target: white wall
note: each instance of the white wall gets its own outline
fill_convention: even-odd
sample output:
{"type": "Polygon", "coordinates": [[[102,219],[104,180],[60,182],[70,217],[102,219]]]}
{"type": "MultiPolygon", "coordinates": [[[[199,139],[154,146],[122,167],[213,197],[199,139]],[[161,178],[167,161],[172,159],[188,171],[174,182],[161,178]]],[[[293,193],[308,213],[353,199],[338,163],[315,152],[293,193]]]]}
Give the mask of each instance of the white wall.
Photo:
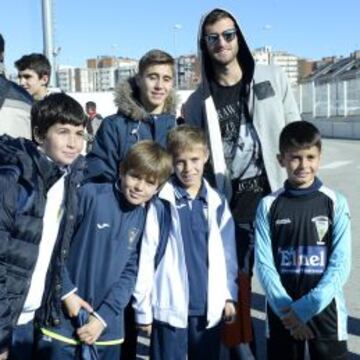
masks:
{"type": "MultiPolygon", "coordinates": [[[[103,116],[103,117],[111,115],[117,112],[117,109],[114,103],[114,91],[110,91],[106,92],[98,92],[80,93],[76,92],[67,94],[71,96],[75,99],[85,108],[86,102],[90,101],[94,101],[97,105],[97,112],[103,116]]],[[[181,106],[191,94],[193,90],[179,90],[177,92],[178,98],[177,115],[180,115],[181,106]]]]}

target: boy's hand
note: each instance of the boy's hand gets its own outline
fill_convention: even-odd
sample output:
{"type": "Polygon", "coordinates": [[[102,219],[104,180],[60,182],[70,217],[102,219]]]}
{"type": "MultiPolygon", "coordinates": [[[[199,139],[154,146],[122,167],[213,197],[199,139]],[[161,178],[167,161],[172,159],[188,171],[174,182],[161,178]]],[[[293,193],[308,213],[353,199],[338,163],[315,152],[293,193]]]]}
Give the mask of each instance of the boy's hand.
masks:
{"type": "Polygon", "coordinates": [[[225,305],[224,310],[223,318],[226,323],[232,323],[235,321],[236,317],[236,310],[235,305],[233,301],[226,301],[225,305]]]}
{"type": "Polygon", "coordinates": [[[81,308],[83,308],[89,312],[89,313],[93,312],[93,308],[84,300],[79,296],[77,294],[73,293],[67,297],[63,300],[63,303],[68,315],[71,317],[73,317],[77,316],[81,308]]]}
{"type": "Polygon", "coordinates": [[[281,310],[284,314],[281,318],[281,320],[285,328],[291,331],[292,330],[304,325],[300,319],[298,318],[296,314],[291,308],[287,307],[281,310]]]}
{"type": "Polygon", "coordinates": [[[9,357],[9,353],[8,349],[3,350],[0,354],[0,360],[7,360],[9,357]]]}
{"type": "Polygon", "coordinates": [[[103,331],[104,330],[104,326],[102,322],[94,316],[90,314],[89,321],[85,325],[78,329],[77,330],[77,334],[80,340],[85,343],[89,345],[92,345],[99,337],[103,331]]]}
{"type": "Polygon", "coordinates": [[[314,335],[312,330],[307,325],[303,325],[295,329],[291,330],[291,336],[296,340],[304,341],[305,340],[310,340],[314,338],[314,335]]]}
{"type": "Polygon", "coordinates": [[[144,325],[137,324],[137,329],[138,329],[145,332],[147,336],[149,336],[150,338],[152,331],[152,324],[144,325]]]}
{"type": "Polygon", "coordinates": [[[291,308],[287,307],[282,310],[285,314],[281,319],[282,322],[285,328],[289,330],[291,335],[296,340],[309,340],[314,338],[314,335],[312,330],[298,318],[296,314],[291,308]]]}

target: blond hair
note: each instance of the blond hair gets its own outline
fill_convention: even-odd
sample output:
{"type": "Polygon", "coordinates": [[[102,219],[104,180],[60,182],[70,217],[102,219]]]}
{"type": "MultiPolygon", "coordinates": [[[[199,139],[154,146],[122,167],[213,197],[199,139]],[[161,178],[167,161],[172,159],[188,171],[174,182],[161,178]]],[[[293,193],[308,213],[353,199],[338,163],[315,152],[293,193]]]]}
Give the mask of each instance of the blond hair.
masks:
{"type": "Polygon", "coordinates": [[[173,129],[168,133],[167,138],[167,149],[171,155],[175,155],[181,152],[193,149],[194,147],[201,146],[204,148],[204,151],[207,151],[208,147],[207,143],[207,139],[204,132],[199,128],[185,124],[177,127],[173,129]]]}
{"type": "Polygon", "coordinates": [[[120,165],[120,173],[124,175],[130,172],[134,174],[142,176],[150,180],[157,180],[161,186],[169,177],[172,171],[172,159],[170,154],[160,145],[150,140],[143,140],[131,147],[125,158],[120,165]]]}

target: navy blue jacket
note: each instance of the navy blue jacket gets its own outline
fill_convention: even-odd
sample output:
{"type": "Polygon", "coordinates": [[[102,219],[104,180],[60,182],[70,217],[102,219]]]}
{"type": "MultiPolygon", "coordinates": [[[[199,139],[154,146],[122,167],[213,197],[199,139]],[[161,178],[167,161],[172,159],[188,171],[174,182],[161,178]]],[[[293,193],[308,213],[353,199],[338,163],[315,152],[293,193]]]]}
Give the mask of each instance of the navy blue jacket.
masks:
{"type": "Polygon", "coordinates": [[[119,164],[131,147],[140,140],[153,140],[161,145],[165,146],[167,133],[175,126],[175,105],[173,102],[173,97],[169,95],[168,102],[164,108],[164,113],[157,115],[148,114],[140,104],[137,99],[138,88],[132,78],[126,83],[121,85],[117,90],[115,102],[118,104],[118,113],[104,119],[99,129],[96,134],[93,144],[92,151],[87,155],[88,165],[85,175],[86,179],[96,182],[115,182],[118,177],[119,168],[119,164]]]}
{"type": "MultiPolygon", "coordinates": [[[[0,136],[0,285],[0,348],[8,345],[10,340],[12,327],[16,324],[23,307],[30,286],[32,274],[37,260],[43,227],[43,219],[46,202],[46,195],[51,186],[63,175],[63,171],[53,162],[49,161],[44,154],[40,153],[34,143],[25,139],[14,139],[8,136],[0,136]]],[[[66,199],[65,208],[70,205],[63,216],[50,265],[47,274],[44,298],[46,298],[46,293],[56,293],[61,287],[60,277],[70,239],[74,221],[75,192],[76,184],[80,181],[82,158],[74,162],[71,172],[66,178],[65,187],[66,199]]],[[[42,311],[42,318],[55,319],[60,309],[54,298],[42,311]]]]}
{"type": "MultiPolygon", "coordinates": [[[[67,294],[76,287],[78,295],[91,304],[94,309],[106,323],[107,326],[99,341],[123,339],[123,310],[128,303],[132,294],[137,274],[138,250],[139,240],[142,233],[145,221],[146,209],[142,206],[133,206],[127,202],[116,185],[108,183],[101,184],[87,183],[79,191],[79,209],[75,233],[71,245],[67,266],[67,271],[64,275],[64,282],[63,295],[67,294]]],[[[50,330],[68,337],[73,337],[74,327],[69,318],[64,314],[60,325],[50,330]]]]}

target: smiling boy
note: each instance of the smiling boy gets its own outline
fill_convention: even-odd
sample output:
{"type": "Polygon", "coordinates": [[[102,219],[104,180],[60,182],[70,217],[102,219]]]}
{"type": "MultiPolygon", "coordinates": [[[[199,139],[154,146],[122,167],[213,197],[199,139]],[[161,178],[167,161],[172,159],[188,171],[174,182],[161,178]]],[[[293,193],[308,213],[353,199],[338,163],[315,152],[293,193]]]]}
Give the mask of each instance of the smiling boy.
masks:
{"type": "MultiPolygon", "coordinates": [[[[82,177],[83,159],[77,159],[84,144],[84,134],[85,116],[80,104],[66,94],[54,94],[34,105],[31,114],[33,133],[36,143],[22,138],[14,139],[6,136],[0,137],[0,230],[1,243],[0,251],[0,359],[7,359],[9,348],[11,359],[31,359],[33,348],[33,323],[35,312],[45,300],[49,293],[56,291],[70,239],[73,224],[75,201],[75,190],[82,177]]],[[[44,319],[54,321],[60,309],[53,303],[48,303],[41,313],[44,319]]]]}
{"type": "Polygon", "coordinates": [[[59,324],[50,328],[43,323],[36,359],[74,359],[82,344],[96,345],[99,359],[119,359],[122,343],[124,339],[124,310],[130,299],[136,279],[139,242],[144,227],[146,211],[145,203],[151,199],[171,173],[171,157],[161,146],[148,139],[138,143],[132,147],[121,164],[119,181],[115,183],[86,183],[79,191],[79,208],[76,220],[77,225],[72,241],[63,282],[62,295],[61,299],[65,310],[61,315],[59,324]],[[82,326],[74,325],[82,315],[81,308],[87,310],[82,326]]]}
{"type": "Polygon", "coordinates": [[[305,121],[297,121],[286,126],[280,136],[280,153],[278,157],[279,162],[287,171],[287,179],[283,188],[264,198],[258,207],[256,221],[255,259],[258,276],[267,297],[268,347],[268,359],[304,360],[305,342],[307,341],[311,359],[322,360],[347,359],[347,315],[344,299],[343,288],[350,271],[350,252],[351,242],[349,209],[345,198],[340,194],[324,186],[317,176],[321,158],[321,137],[317,127],[305,121]]]}
{"type": "Polygon", "coordinates": [[[142,242],[138,277],[134,293],[135,301],[134,305],[136,320],[139,327],[151,335],[151,359],[155,360],[164,359],[215,360],[219,359],[220,342],[220,325],[222,320],[229,322],[233,321],[235,314],[237,263],[236,259],[234,225],[225,199],[203,179],[204,166],[209,156],[205,134],[198,128],[183,125],[171,130],[168,136],[167,147],[172,156],[175,175],[167,182],[159,194],[159,199],[164,205],[162,216],[154,206],[150,208],[142,242]],[[171,224],[164,225],[165,220],[171,224]],[[166,226],[170,231],[165,231],[166,226]]]}
{"type": "Polygon", "coordinates": [[[101,126],[96,134],[91,151],[87,156],[88,162],[86,177],[95,182],[107,182],[116,181],[118,163],[123,159],[130,148],[140,140],[153,140],[164,147],[166,143],[166,136],[169,130],[175,126],[175,96],[173,92],[173,86],[175,70],[174,65],[174,59],[166,52],[155,49],[149,51],[140,59],[138,72],[135,76],[120,84],[115,91],[116,95],[115,102],[118,107],[117,113],[104,119],[101,126]]]}

